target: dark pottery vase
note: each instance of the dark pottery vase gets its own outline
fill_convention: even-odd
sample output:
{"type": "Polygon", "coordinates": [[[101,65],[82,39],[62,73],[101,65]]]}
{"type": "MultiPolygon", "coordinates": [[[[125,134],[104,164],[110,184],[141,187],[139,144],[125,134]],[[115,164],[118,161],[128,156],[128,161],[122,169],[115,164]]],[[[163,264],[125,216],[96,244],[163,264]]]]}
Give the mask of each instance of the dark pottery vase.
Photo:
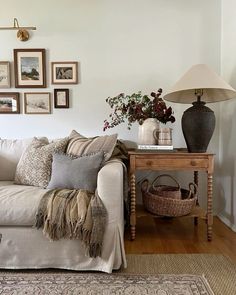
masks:
{"type": "Polygon", "coordinates": [[[185,111],[182,117],[182,127],[183,133],[187,146],[189,152],[193,152],[200,153],[206,152],[209,143],[214,131],[215,125],[215,116],[213,111],[209,108],[205,106],[205,102],[197,101],[198,102],[193,102],[193,106],[185,111]]]}

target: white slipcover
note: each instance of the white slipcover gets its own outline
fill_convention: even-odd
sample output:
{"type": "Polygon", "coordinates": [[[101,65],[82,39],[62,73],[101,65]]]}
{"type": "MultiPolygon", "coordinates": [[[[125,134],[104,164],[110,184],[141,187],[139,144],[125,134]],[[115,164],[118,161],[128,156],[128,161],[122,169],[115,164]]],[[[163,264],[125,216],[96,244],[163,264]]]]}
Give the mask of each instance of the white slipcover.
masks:
{"type": "Polygon", "coordinates": [[[77,270],[112,272],[113,269],[117,269],[123,264],[126,268],[126,261],[124,247],[123,187],[123,168],[122,163],[116,162],[109,162],[100,171],[98,175],[97,185],[98,193],[104,204],[108,213],[108,218],[103,245],[102,256],[95,258],[87,257],[82,243],[78,240],[63,240],[51,242],[43,235],[41,231],[31,227],[39,201],[45,190],[28,186],[21,186],[12,184],[12,182],[0,181],[0,268],[12,269],[31,268],[57,268],[77,270]]]}
{"type": "Polygon", "coordinates": [[[24,149],[31,143],[33,138],[30,138],[26,139],[0,139],[0,180],[14,180],[15,170],[24,149]]]}

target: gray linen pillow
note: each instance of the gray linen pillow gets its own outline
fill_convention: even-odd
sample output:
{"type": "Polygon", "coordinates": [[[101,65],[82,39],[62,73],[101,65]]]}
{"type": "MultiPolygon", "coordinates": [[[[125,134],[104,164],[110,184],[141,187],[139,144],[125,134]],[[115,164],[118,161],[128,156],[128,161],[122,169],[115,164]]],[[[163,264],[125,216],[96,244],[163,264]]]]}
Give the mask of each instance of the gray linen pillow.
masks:
{"type": "Polygon", "coordinates": [[[18,184],[30,185],[35,186],[42,187],[46,188],[49,182],[51,175],[51,167],[53,155],[55,153],[61,153],[65,152],[66,146],[68,142],[68,138],[64,138],[64,139],[49,143],[48,140],[43,141],[36,138],[34,138],[31,144],[27,148],[22,155],[16,169],[15,179],[15,183],[18,184]]]}
{"type": "Polygon", "coordinates": [[[97,184],[97,175],[101,167],[102,161],[103,163],[104,154],[103,152],[99,152],[94,154],[86,155],[79,157],[74,157],[69,155],[61,154],[53,154],[52,170],[52,174],[51,179],[47,188],[50,189],[58,188],[79,189],[85,189],[91,191],[95,191],[97,184]]]}
{"type": "Polygon", "coordinates": [[[111,156],[117,141],[117,134],[108,135],[102,136],[98,136],[89,138],[85,137],[74,130],[73,130],[69,136],[69,141],[66,152],[68,154],[76,156],[81,156],[87,154],[98,153],[96,152],[103,151],[104,153],[104,161],[108,161],[109,160],[111,156]]]}

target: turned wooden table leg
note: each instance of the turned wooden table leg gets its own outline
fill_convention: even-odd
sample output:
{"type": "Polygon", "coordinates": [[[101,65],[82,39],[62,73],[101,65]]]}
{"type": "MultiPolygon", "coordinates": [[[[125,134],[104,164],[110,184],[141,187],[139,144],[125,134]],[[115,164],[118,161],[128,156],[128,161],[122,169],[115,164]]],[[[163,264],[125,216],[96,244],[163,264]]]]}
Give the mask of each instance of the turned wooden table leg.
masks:
{"type": "Polygon", "coordinates": [[[211,241],[212,239],[212,235],[213,217],[212,200],[213,192],[212,185],[213,181],[213,177],[212,174],[208,173],[207,193],[207,235],[208,241],[211,241]]]}
{"type": "Polygon", "coordinates": [[[136,182],[135,175],[133,172],[130,177],[131,197],[130,204],[130,222],[131,236],[131,240],[134,240],[136,235],[136,182]]]}
{"type": "MultiPolygon", "coordinates": [[[[198,171],[194,171],[194,182],[197,186],[198,188],[198,182],[199,184],[198,179],[198,171]]],[[[194,225],[198,225],[198,217],[194,217],[194,225]]],[[[197,198],[196,206],[197,205],[199,205],[198,200],[197,198]]],[[[196,189],[194,191],[196,194],[196,189]]]]}

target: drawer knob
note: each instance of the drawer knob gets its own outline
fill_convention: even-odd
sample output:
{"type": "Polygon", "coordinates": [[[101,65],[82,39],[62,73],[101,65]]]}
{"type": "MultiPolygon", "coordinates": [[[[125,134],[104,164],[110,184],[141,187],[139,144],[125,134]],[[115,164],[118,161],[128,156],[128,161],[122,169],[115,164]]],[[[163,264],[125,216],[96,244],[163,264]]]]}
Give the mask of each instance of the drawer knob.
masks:
{"type": "Polygon", "coordinates": [[[148,161],[146,162],[147,166],[152,166],[152,161],[148,161]]]}
{"type": "Polygon", "coordinates": [[[196,166],[197,165],[196,161],[193,160],[190,162],[192,166],[196,166]]]}

